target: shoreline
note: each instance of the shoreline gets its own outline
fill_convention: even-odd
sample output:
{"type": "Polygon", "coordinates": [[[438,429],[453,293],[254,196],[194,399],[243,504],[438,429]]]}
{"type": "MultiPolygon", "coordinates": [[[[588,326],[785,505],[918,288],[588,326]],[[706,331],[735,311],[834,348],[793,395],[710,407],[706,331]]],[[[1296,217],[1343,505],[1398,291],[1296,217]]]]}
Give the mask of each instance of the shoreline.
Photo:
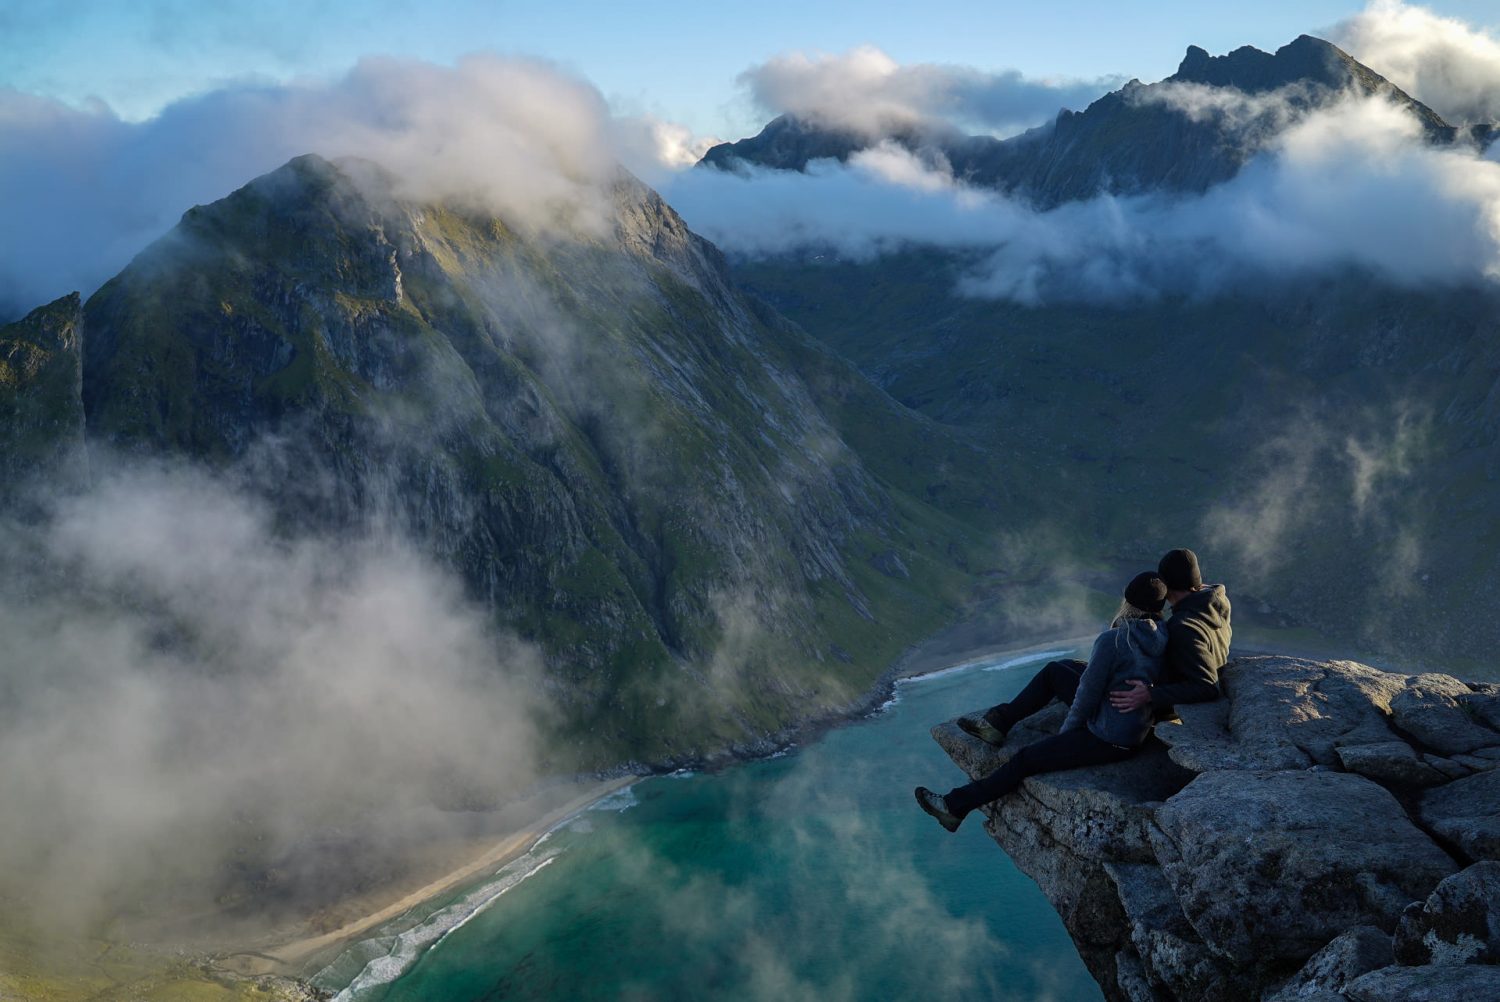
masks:
{"type": "MultiPolygon", "coordinates": [[[[214,958],[214,966],[227,974],[255,978],[263,975],[302,976],[308,962],[469,881],[489,868],[498,869],[531,849],[544,836],[604,798],[639,781],[685,768],[714,772],[734,765],[764,759],[818,738],[837,727],[871,716],[890,702],[899,684],[970,669],[985,663],[1085,647],[1092,634],[1046,640],[1021,639],[1003,640],[945,657],[933,657],[919,642],[894,661],[862,697],[837,710],[807,719],[750,743],[727,749],[722,755],[661,763],[642,772],[625,773],[595,782],[583,793],[486,847],[474,858],[394,901],[328,932],[220,954],[214,958]]],[[[1281,644],[1252,630],[1239,655],[1274,654],[1296,657],[1328,658],[1326,653],[1295,649],[1296,645],[1281,644]]]]}
{"type": "Polygon", "coordinates": [[[1065,637],[1049,642],[1033,643],[1020,647],[986,650],[982,653],[965,652],[961,659],[950,664],[932,667],[924,665],[898,669],[891,680],[893,684],[905,681],[919,680],[975,667],[990,661],[1023,659],[1049,652],[1063,652],[1068,653],[1086,648],[1095,635],[1080,635],[1075,637],[1065,637]]]}
{"type": "Polygon", "coordinates": [[[475,857],[397,899],[331,931],[215,955],[213,965],[225,973],[246,977],[273,975],[296,977],[307,973],[301,969],[315,957],[349,943],[395,918],[480,876],[486,869],[497,869],[530,851],[543,837],[602,800],[646,777],[630,774],[598,781],[578,796],[490,844],[475,857]]]}
{"type": "Polygon", "coordinates": [[[497,869],[530,851],[545,835],[603,799],[646,778],[686,768],[712,771],[767,758],[817,738],[837,727],[857,721],[877,712],[893,697],[897,684],[970,668],[985,662],[1026,656],[1086,643],[1087,637],[1057,639],[1050,642],[998,641],[995,645],[962,652],[955,661],[920,656],[920,643],[892,663],[861,698],[837,711],[800,722],[752,744],[731,749],[723,755],[694,761],[662,763],[644,773],[630,773],[599,780],[583,793],[482,849],[476,857],[392,901],[330,931],[288,939],[277,939],[214,955],[212,963],[217,970],[229,975],[254,978],[269,975],[297,978],[308,973],[304,968],[315,958],[356,941],[359,937],[479,876],[485,869],[497,869]]]}

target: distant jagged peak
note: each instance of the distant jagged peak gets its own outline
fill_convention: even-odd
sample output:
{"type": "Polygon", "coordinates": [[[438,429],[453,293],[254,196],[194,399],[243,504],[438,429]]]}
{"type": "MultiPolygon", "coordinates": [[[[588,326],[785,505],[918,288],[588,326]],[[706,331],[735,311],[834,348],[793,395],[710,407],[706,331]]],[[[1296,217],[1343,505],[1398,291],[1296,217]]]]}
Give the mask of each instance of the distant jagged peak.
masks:
{"type": "Polygon", "coordinates": [[[749,165],[784,170],[803,171],[814,160],[831,160],[845,162],[856,153],[884,143],[893,143],[911,152],[939,153],[973,139],[953,127],[937,123],[892,118],[875,131],[855,129],[839,124],[782,114],[773,119],[755,136],[729,143],[722,143],[708,150],[698,165],[739,172],[749,165]]]}
{"type": "Polygon", "coordinates": [[[891,140],[913,152],[940,155],[958,175],[980,184],[1023,193],[1042,205],[1090,195],[1102,184],[1111,190],[1145,190],[1158,185],[1177,190],[1200,190],[1226,178],[1275,134],[1311,110],[1330,106],[1350,95],[1385,97],[1415,115],[1434,142],[1487,141],[1490,129],[1456,130],[1430,109],[1332,43],[1310,35],[1302,35],[1271,53],[1247,45],[1216,57],[1197,45],[1189,47],[1175,75],[1150,85],[1134,79],[1078,112],[1063,110],[1053,122],[1007,140],[942,131],[929,125],[902,127],[898,122],[878,137],[782,114],[755,136],[712,148],[699,165],[737,171],[749,166],[804,172],[814,159],[846,160],[881,141],[891,140]],[[1215,135],[1195,139],[1160,120],[1161,109],[1176,110],[1215,135]],[[1156,117],[1131,117],[1156,105],[1156,117]],[[1181,157],[1214,162],[1180,164],[1181,157]]]}
{"type": "Polygon", "coordinates": [[[1247,95],[1286,94],[1304,108],[1331,103],[1350,93],[1386,98],[1408,109],[1436,139],[1453,140],[1453,128],[1431,109],[1415,99],[1375,71],[1330,42],[1305,33],[1271,54],[1251,46],[1243,46],[1221,56],[1213,56],[1199,46],[1190,45],[1176,73],[1155,87],[1168,90],[1174,85],[1194,85],[1235,90],[1247,95]]]}
{"type": "Polygon", "coordinates": [[[1361,72],[1377,76],[1329,41],[1305,34],[1271,53],[1246,45],[1221,56],[1213,56],[1199,46],[1191,45],[1175,74],[1167,80],[1236,88],[1251,93],[1268,91],[1296,83],[1313,83],[1337,88],[1347,86],[1361,72]]]}

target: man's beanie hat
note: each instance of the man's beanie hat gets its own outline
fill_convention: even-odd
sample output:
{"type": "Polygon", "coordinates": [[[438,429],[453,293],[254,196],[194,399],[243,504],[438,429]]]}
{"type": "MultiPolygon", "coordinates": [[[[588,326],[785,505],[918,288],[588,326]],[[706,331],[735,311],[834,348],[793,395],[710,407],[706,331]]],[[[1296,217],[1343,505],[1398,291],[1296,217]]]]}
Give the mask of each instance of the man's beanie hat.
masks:
{"type": "Polygon", "coordinates": [[[1161,558],[1158,568],[1158,574],[1170,591],[1191,591],[1203,585],[1197,557],[1190,549],[1181,548],[1171,550],[1161,558]]]}
{"type": "Polygon", "coordinates": [[[1157,574],[1147,571],[1137,575],[1129,582],[1124,592],[1124,598],[1131,606],[1154,615],[1160,615],[1164,607],[1168,589],[1165,583],[1157,574]]]}

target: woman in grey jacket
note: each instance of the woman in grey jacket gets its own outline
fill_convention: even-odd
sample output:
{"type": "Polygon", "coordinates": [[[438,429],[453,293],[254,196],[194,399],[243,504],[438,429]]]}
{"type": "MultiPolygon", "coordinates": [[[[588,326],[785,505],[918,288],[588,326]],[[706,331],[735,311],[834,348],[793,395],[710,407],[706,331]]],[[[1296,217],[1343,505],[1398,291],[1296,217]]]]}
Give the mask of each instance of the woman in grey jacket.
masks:
{"type": "Polygon", "coordinates": [[[922,786],[915,789],[918,805],[951,832],[956,830],[968,812],[1014,790],[1027,775],[1120,761],[1133,755],[1151,732],[1152,712],[1149,704],[1128,712],[1114,709],[1105,695],[1134,679],[1153,684],[1160,675],[1167,637],[1161,622],[1167,587],[1155,573],[1142,572],[1126,586],[1123,603],[1110,627],[1097,638],[1060,732],[1018,750],[999,770],[941,796],[922,786]]]}

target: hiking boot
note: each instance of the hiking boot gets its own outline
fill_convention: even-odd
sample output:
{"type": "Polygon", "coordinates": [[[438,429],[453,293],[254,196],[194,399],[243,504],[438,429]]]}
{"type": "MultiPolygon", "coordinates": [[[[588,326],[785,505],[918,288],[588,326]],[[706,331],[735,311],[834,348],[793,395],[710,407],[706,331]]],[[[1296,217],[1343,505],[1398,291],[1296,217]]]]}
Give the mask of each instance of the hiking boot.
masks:
{"type": "Polygon", "coordinates": [[[1007,732],[995,726],[985,715],[979,718],[962,717],[957,720],[957,726],[966,733],[978,738],[988,744],[998,747],[1004,744],[1007,732]]]}
{"type": "Polygon", "coordinates": [[[949,832],[955,832],[961,824],[963,818],[950,812],[944,797],[924,787],[918,786],[914,791],[916,800],[920,808],[926,813],[933,817],[949,832]]]}

